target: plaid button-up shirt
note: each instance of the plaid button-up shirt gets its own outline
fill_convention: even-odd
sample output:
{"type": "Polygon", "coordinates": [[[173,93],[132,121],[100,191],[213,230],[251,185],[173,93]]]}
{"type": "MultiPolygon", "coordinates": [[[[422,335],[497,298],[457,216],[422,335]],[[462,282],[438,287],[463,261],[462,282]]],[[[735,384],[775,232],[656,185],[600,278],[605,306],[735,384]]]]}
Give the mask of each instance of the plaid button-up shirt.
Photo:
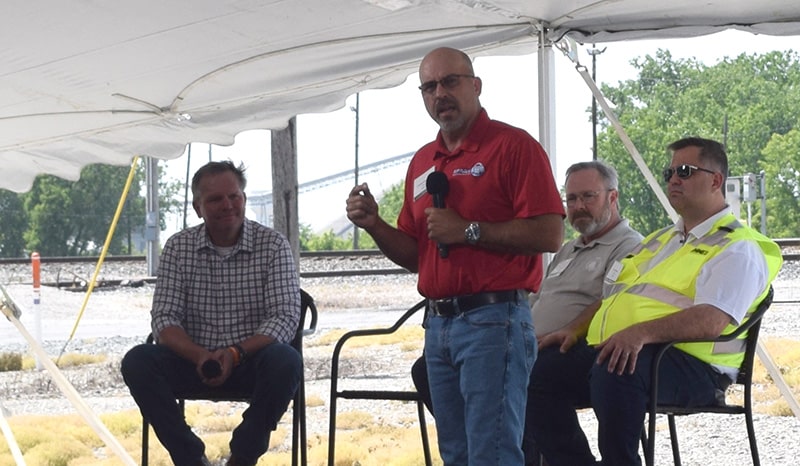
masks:
{"type": "Polygon", "coordinates": [[[276,341],[287,343],[294,337],[300,318],[299,278],[291,249],[285,237],[271,229],[246,218],[239,241],[225,256],[220,255],[208,238],[204,224],[174,234],[167,242],[161,255],[151,313],[153,334],[157,340],[160,332],[168,326],[182,327],[195,343],[211,350],[237,343],[255,334],[271,335],[276,341]]]}

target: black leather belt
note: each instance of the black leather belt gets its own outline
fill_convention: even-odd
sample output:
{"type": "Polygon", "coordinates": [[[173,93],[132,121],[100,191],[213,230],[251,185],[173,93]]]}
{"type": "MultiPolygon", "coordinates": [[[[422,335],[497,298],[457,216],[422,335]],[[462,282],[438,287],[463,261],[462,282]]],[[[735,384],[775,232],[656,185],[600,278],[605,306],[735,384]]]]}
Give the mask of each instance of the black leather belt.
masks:
{"type": "Polygon", "coordinates": [[[429,309],[432,315],[445,317],[449,317],[465,313],[479,307],[506,302],[515,302],[525,294],[522,290],[510,290],[508,291],[486,292],[440,299],[432,299],[428,300],[429,309]]]}

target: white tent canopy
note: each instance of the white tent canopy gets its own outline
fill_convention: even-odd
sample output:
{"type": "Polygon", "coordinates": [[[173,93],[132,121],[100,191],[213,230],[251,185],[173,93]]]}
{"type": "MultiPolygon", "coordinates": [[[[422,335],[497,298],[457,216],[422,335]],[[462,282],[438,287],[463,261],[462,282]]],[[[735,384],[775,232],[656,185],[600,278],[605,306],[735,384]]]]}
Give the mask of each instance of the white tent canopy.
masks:
{"type": "Polygon", "coordinates": [[[230,145],[238,132],[250,129],[280,129],[295,115],[341,108],[346,97],[362,90],[395,86],[415,70],[423,54],[437,46],[446,45],[464,49],[472,55],[532,53],[542,36],[547,43],[569,36],[580,42],[695,36],[732,28],[774,35],[800,35],[800,3],[783,0],[726,0],[653,2],[649,0],[492,0],[200,0],[85,2],[6,0],[0,34],[0,158],[0,188],[22,192],[30,188],[36,174],[45,173],[76,180],[83,166],[93,163],[128,164],[135,154],[170,160],[181,155],[189,141],[230,145]]]}

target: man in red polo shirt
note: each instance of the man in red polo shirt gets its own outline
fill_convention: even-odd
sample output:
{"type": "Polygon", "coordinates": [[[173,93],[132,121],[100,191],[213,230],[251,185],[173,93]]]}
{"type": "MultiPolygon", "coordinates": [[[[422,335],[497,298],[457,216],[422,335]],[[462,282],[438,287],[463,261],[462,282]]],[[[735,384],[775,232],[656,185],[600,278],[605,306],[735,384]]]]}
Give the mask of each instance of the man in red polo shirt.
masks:
{"type": "Polygon", "coordinates": [[[538,289],[542,276],[541,252],[556,252],[562,241],[564,211],[547,156],[541,146],[526,131],[489,119],[479,100],[483,82],[475,76],[470,58],[460,50],[441,48],[431,51],[420,64],[421,93],[428,113],[440,126],[436,140],[422,147],[413,157],[406,176],[404,201],[396,229],[379,217],[377,204],[365,183],[354,187],[347,200],[347,218],[370,234],[387,257],[404,268],[419,273],[418,291],[429,300],[429,316],[426,320],[425,350],[440,451],[445,465],[523,465],[521,445],[529,374],[537,353],[527,293],[538,289]]]}

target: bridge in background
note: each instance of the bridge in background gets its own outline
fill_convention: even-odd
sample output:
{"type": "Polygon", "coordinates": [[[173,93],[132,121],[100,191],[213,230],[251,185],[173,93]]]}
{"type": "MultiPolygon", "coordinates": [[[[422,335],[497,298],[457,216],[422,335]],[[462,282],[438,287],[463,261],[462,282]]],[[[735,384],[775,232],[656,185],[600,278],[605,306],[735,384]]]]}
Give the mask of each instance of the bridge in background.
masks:
{"type": "MultiPolygon", "coordinates": [[[[257,191],[248,195],[247,203],[249,208],[253,210],[256,216],[255,220],[263,224],[271,227],[273,224],[273,195],[272,191],[257,191]]],[[[315,180],[298,184],[298,196],[319,189],[336,184],[355,179],[355,175],[354,170],[348,170],[331,175],[315,180]]],[[[375,173],[400,165],[407,165],[414,153],[411,152],[396,156],[362,166],[358,168],[359,180],[364,175],[375,173]]]]}

